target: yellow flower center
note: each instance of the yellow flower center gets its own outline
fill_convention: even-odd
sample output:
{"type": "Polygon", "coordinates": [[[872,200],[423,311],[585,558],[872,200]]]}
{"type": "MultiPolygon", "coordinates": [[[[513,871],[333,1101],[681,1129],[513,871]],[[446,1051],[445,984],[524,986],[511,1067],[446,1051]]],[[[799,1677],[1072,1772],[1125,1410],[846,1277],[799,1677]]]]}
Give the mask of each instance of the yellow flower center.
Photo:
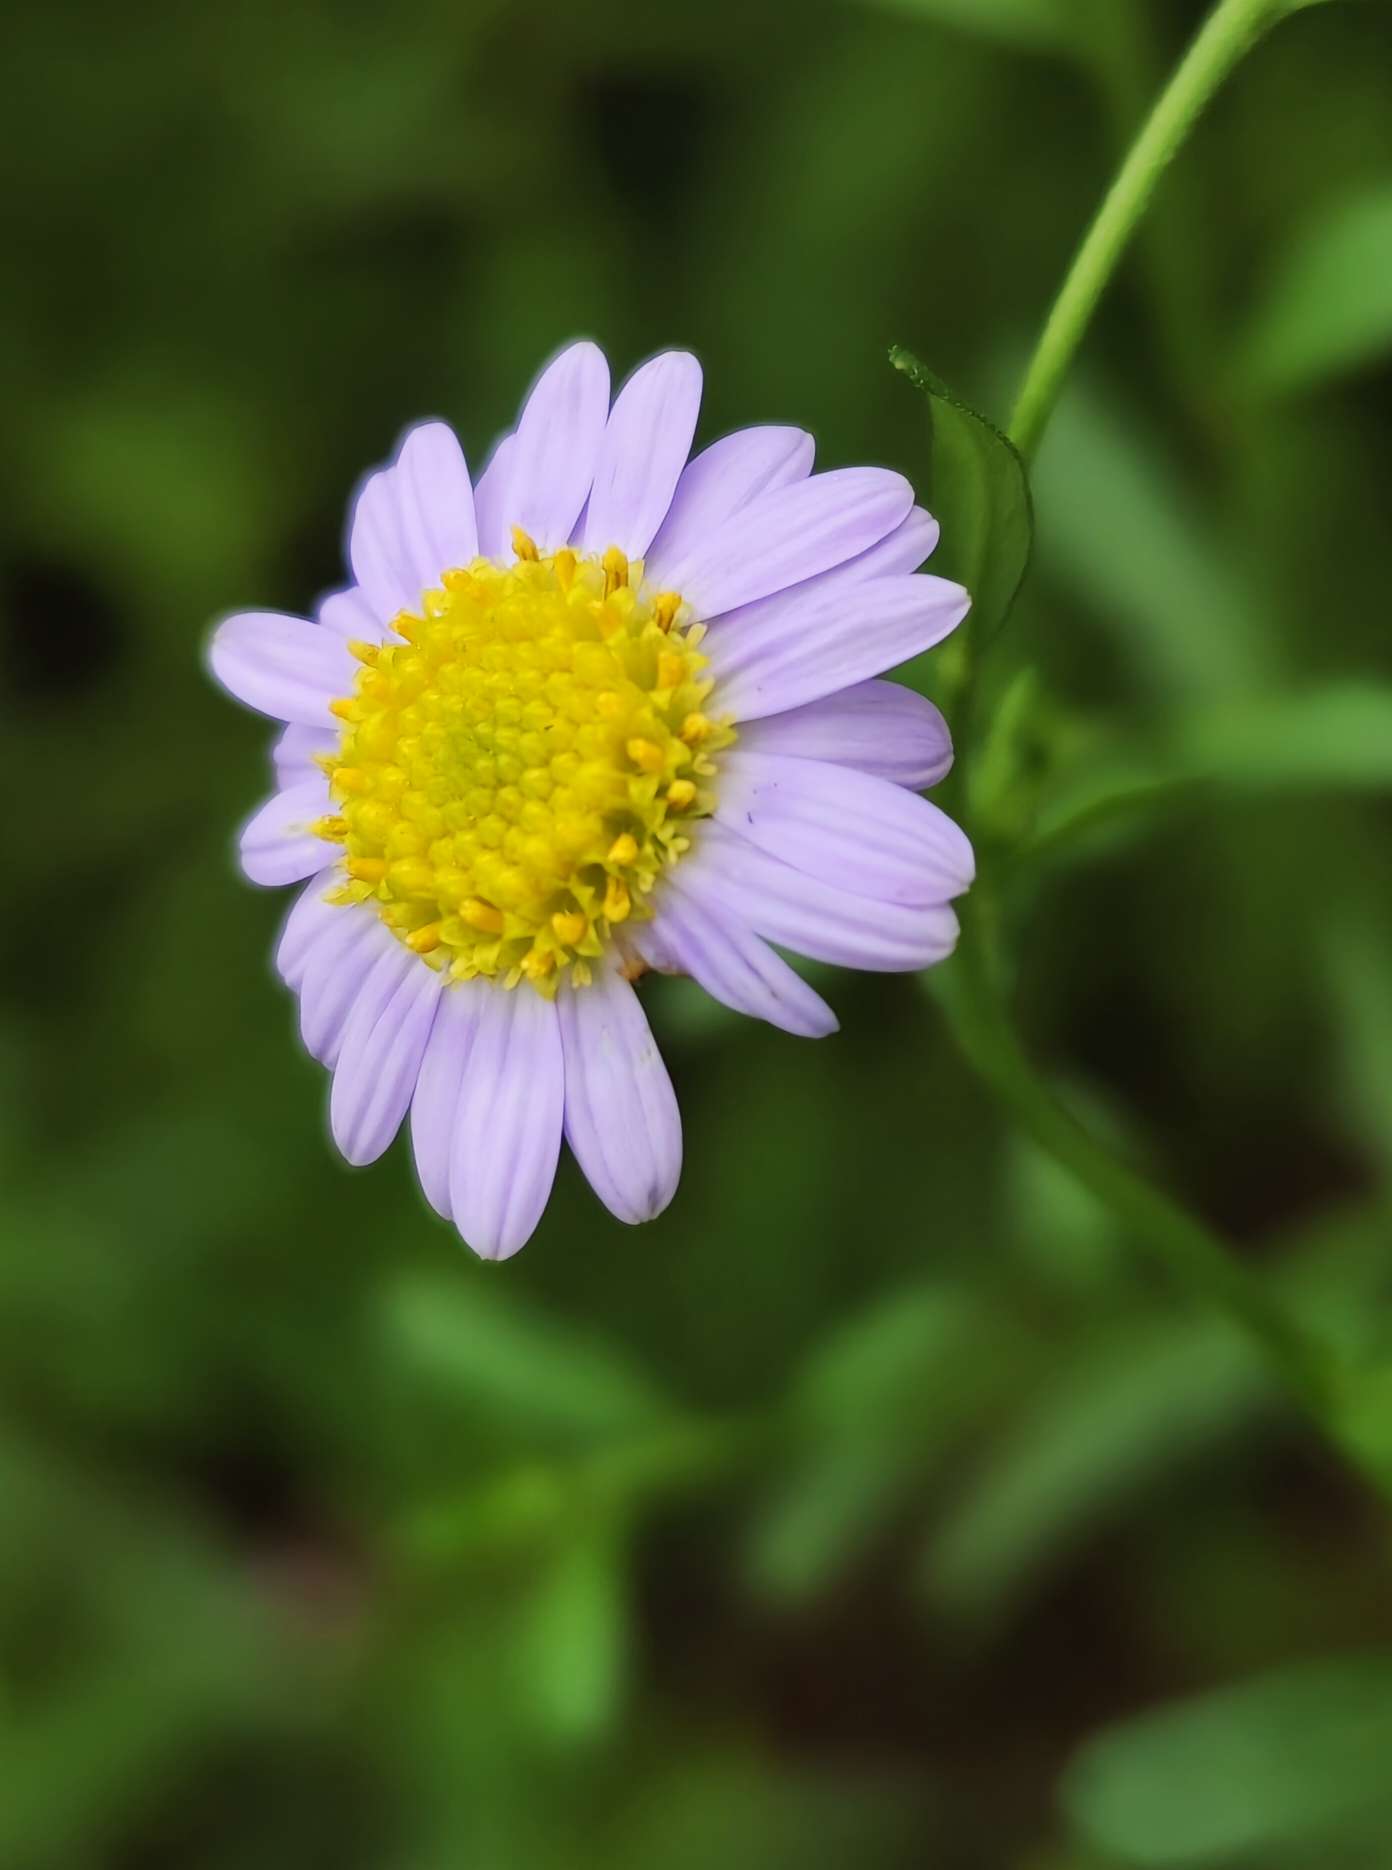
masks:
{"type": "Polygon", "coordinates": [[[563,550],[544,558],[518,529],[516,563],[503,567],[483,559],[444,573],[440,588],[425,593],[419,613],[402,612],[391,626],[400,643],[350,646],[363,665],[353,695],[331,704],[344,726],[339,750],[323,759],[337,811],[315,824],[317,834],[342,847],[347,879],[331,900],[373,903],[389,927],[418,954],[456,978],[497,977],[510,986],[524,979],[549,996],[565,969],[578,985],[620,924],[652,914],[648,899],[662,870],[689,849],[693,823],[713,810],[714,754],[734,740],[734,731],[705,712],[712,685],[697,646],[704,628],[686,622],[679,595],[643,591],[642,568],[613,547],[601,557],[563,550]]]}

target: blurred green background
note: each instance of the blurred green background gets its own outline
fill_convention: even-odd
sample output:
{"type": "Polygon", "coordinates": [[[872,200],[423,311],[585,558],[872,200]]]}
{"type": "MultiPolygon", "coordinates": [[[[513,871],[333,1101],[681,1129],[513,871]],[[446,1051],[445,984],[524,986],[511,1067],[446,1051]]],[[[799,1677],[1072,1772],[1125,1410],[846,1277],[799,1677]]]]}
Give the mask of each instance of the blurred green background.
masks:
{"type": "MultiPolygon", "coordinates": [[[[539,1235],[508,1267],[480,1267],[423,1207],[403,1145],[366,1173],[340,1167],[268,953],[285,903],[234,876],[230,835],[264,790],[269,728],[213,692],[199,666],[210,619],[245,604],[300,610],[337,579],[345,498],[409,419],[447,415],[477,464],[548,353],[589,333],[622,371],[668,343],[694,346],[708,372],[702,437],[765,418],[813,428],[824,466],[881,460],[925,480],[925,405],[885,362],[896,339],[998,416],[1072,246],[1138,117],[1199,16],[1188,0],[715,0],[189,7],[62,1],[9,17],[0,375],[11,482],[3,507],[5,817],[9,847],[0,1086],[0,1859],[6,1870],[829,1868],[1035,1870],[1227,1865],[1382,1870],[1392,1861],[1392,1562],[1385,1514],[1277,1394],[1247,1345],[1148,1271],[1132,1239],[1002,1120],[912,979],[830,977],[844,1031],[816,1047],[727,1016],[675,981],[647,993],[685,1112],[688,1170],[673,1209],[640,1233],[609,1220],[567,1163],[539,1235]]],[[[1011,870],[1021,1022],[1071,1098],[1348,1352],[1392,1370],[1392,527],[1392,30],[1373,0],[1300,12],[1244,64],[1172,174],[1087,346],[1037,465],[1037,561],[998,658],[1018,720],[978,773],[973,822],[1011,870]],[[1092,815],[1091,801],[1132,783],[1152,810],[1092,815]]]]}

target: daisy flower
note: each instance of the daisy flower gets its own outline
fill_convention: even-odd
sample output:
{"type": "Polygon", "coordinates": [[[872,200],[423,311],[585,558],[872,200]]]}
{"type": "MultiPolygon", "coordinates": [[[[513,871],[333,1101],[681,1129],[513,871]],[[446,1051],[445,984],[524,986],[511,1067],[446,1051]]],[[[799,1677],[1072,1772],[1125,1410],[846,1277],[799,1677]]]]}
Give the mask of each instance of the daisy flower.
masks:
{"type": "Polygon", "coordinates": [[[929,701],[878,676],[945,637],[969,608],[961,587],[920,572],[939,530],[899,474],[872,467],[813,473],[813,439],[794,427],[759,426],[728,435],[688,460],[703,381],[693,356],[666,352],[640,367],[612,401],[604,354],[579,342],[547,367],[476,482],[450,427],[431,421],[408,431],[393,461],[361,484],[347,534],[352,583],[321,602],[315,620],[259,611],[229,616],[211,640],[211,672],[239,701],[287,725],[274,746],[275,790],[240,833],[241,868],[258,885],[305,884],[279,939],[277,969],[298,996],[303,1043],[332,1073],[330,1129],[351,1164],[378,1158],[407,1116],[423,1193],[481,1257],[505,1258],[528,1241],[548,1200],[563,1135],[600,1200],[625,1223],[651,1219],[672,1199],[682,1162],[679,1108],[633,984],[649,968],[686,973],[724,1005],[805,1037],[834,1032],[835,1015],[770,943],[826,963],[875,970],[923,969],[951,952],[958,928],[950,902],[970,885],[974,860],[965,835],[918,791],[942,777],[952,758],[946,723],[929,701]]]}

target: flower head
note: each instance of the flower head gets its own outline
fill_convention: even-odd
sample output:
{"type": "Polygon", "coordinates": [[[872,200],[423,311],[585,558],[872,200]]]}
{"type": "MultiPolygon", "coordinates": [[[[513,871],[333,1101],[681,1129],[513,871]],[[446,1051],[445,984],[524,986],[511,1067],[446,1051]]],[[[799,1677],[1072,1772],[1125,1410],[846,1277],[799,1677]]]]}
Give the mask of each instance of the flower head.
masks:
{"type": "Polygon", "coordinates": [[[813,441],[798,429],[762,426],[727,436],[688,461],[702,384],[694,358],[667,352],[637,370],[611,405],[604,355],[582,342],[548,366],[476,484],[447,425],[421,424],[358,493],[348,538],[353,585],[323,600],[314,622],[266,612],[230,616],[212,639],[212,672],[239,700],[287,724],[274,749],[276,790],[241,833],[241,866],[257,884],[309,882],[287,918],[276,959],[298,995],[305,1046],[334,1072],[329,1114],[336,1144],[354,1164],[382,1154],[407,1113],[423,1191],[481,1256],[505,1258],[530,1237],[549,1195],[563,1134],[598,1195],[622,1221],[648,1220],[672,1199],[681,1166],[681,1119],[633,984],[646,968],[688,973],[722,1003],[807,1037],[835,1030],[833,1013],[768,943],[824,961],[876,970],[919,969],[950,953],[957,927],[950,901],[971,883],[972,852],[960,830],[916,791],[944,775],[952,753],[942,716],[918,694],[874,677],[946,636],[968,609],[962,588],[918,571],[938,533],[900,475],[871,468],[812,474],[813,441]]]}

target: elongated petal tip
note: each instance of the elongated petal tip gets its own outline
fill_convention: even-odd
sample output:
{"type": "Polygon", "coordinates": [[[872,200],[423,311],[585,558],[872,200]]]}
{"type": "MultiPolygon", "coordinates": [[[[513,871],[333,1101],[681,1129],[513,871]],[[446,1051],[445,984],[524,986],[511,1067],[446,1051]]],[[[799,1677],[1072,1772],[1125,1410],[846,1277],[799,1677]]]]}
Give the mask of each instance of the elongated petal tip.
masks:
{"type": "Polygon", "coordinates": [[[328,846],[313,832],[313,825],[331,808],[328,790],[322,775],[316,774],[277,792],[244,824],[239,840],[239,854],[242,871],[251,882],[263,887],[276,887],[300,881],[324,867],[328,846]]]}
{"type": "Polygon", "coordinates": [[[523,985],[511,991],[490,985],[482,987],[476,1025],[456,1107],[449,1180],[450,1207],[462,1238],[481,1259],[504,1259],[521,1250],[535,1230],[550,1194],[560,1148],[564,1101],[564,1066],[555,1006],[523,985]]]}
{"type": "Polygon", "coordinates": [[[617,1218],[632,1225],[655,1218],[670,1203],[679,1181],[682,1156],[681,1121],[674,1091],[633,986],[611,967],[603,967],[588,988],[562,988],[556,999],[565,1065],[565,1131],[570,1147],[595,1192],[617,1218]]]}
{"type": "Polygon", "coordinates": [[[343,639],[302,618],[275,612],[240,612],[223,619],[213,630],[207,649],[207,666],[217,682],[246,706],[279,720],[317,726],[328,723],[328,703],[351,690],[354,667],[343,639]]]}

